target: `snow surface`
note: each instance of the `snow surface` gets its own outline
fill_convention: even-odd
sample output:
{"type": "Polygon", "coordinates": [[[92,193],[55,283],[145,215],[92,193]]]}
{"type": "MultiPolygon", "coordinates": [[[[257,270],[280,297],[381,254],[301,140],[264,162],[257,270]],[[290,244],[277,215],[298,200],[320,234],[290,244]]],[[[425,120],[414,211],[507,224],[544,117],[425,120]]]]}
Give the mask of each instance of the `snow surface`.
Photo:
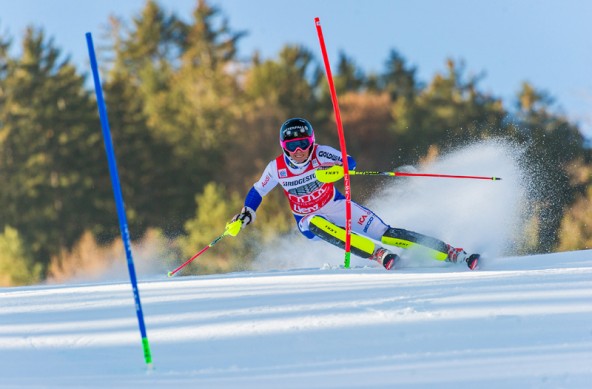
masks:
{"type": "Polygon", "coordinates": [[[139,285],[155,369],[148,370],[144,362],[130,284],[112,283],[7,288],[0,290],[0,387],[75,388],[189,387],[194,388],[361,388],[424,387],[542,387],[589,388],[592,381],[592,251],[583,251],[535,256],[498,258],[485,261],[478,272],[456,267],[409,268],[391,272],[376,268],[334,269],[305,269],[271,272],[250,272],[144,281],[139,285]]]}
{"type": "Polygon", "coordinates": [[[485,388],[590,388],[592,380],[592,250],[529,256],[510,254],[522,239],[530,210],[529,203],[534,180],[526,179],[519,164],[520,151],[506,144],[491,142],[465,148],[431,165],[428,172],[503,176],[501,182],[425,179],[390,182],[369,205],[388,223],[430,234],[485,254],[479,270],[426,259],[419,253],[406,253],[400,269],[389,272],[362,259],[352,259],[353,269],[342,269],[343,252],[323,243],[313,244],[296,235],[262,248],[252,271],[206,276],[165,277],[169,263],[159,258],[150,266],[137,257],[141,299],[153,358],[153,370],[145,365],[131,287],[126,280],[125,263],[102,278],[77,279],[74,283],[0,289],[0,388],[169,388],[390,388],[394,387],[485,388]]]}

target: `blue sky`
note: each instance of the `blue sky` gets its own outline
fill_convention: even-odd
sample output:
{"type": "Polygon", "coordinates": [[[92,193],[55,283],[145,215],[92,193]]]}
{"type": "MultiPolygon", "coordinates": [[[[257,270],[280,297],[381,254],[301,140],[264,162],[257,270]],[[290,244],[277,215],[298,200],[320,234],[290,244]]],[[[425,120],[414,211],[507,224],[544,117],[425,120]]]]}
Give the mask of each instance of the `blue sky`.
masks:
{"type": "MultiPolygon", "coordinates": [[[[446,59],[464,60],[467,75],[486,74],[480,84],[481,89],[503,99],[508,108],[512,105],[523,81],[530,82],[556,99],[555,109],[578,122],[586,136],[592,137],[592,22],[592,1],[578,0],[421,0],[413,1],[391,0],[302,0],[289,2],[276,0],[210,0],[210,4],[217,5],[229,19],[231,28],[250,33],[240,44],[240,54],[246,58],[257,49],[264,58],[275,57],[284,44],[303,44],[320,57],[318,40],[314,26],[314,17],[320,17],[330,58],[334,67],[338,51],[342,50],[367,72],[381,71],[390,49],[395,48],[416,68],[420,81],[429,81],[435,73],[444,71],[446,59]]],[[[91,1],[69,0],[21,0],[3,2],[0,17],[0,33],[12,35],[16,51],[27,25],[41,26],[55,42],[84,71],[89,67],[84,33],[91,32],[98,41],[110,14],[129,20],[140,12],[146,0],[101,0],[91,1]]],[[[198,0],[159,0],[167,10],[189,18],[198,0]]]]}

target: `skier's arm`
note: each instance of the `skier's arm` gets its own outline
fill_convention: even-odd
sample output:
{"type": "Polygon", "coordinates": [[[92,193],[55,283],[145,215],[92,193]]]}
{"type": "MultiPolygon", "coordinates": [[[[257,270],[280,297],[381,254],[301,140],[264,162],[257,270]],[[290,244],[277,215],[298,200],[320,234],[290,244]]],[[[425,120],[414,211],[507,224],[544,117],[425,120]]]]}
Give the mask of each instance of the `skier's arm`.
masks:
{"type": "Polygon", "coordinates": [[[253,186],[248,193],[245,200],[244,206],[239,213],[232,218],[231,223],[237,220],[241,220],[242,222],[241,228],[243,228],[254,221],[256,217],[256,210],[262,201],[262,197],[253,186]]]}
{"type": "Polygon", "coordinates": [[[355,170],[357,164],[354,158],[349,155],[347,156],[348,164],[348,169],[351,170],[355,170]]]}
{"type": "Polygon", "coordinates": [[[259,193],[255,188],[256,187],[252,187],[248,193],[245,199],[244,206],[249,207],[255,211],[256,211],[262,201],[262,197],[259,193]]]}
{"type": "Polygon", "coordinates": [[[279,182],[273,177],[277,177],[275,160],[269,163],[261,177],[248,192],[245,199],[244,206],[239,214],[235,215],[232,219],[232,221],[241,220],[243,228],[254,221],[256,217],[256,211],[262,201],[263,196],[270,192],[279,182]]]}

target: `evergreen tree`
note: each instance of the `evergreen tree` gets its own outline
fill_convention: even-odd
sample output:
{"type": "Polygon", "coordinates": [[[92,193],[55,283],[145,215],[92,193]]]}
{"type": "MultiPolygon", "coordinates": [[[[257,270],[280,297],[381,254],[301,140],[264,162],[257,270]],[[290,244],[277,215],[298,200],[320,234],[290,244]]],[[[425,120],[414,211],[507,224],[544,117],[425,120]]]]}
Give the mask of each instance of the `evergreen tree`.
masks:
{"type": "MultiPolygon", "coordinates": [[[[148,124],[147,116],[144,112],[144,99],[138,88],[132,84],[126,76],[127,72],[113,72],[109,81],[104,87],[106,94],[115,152],[117,156],[119,174],[130,225],[130,232],[133,239],[140,238],[149,227],[158,227],[173,235],[181,231],[183,216],[187,210],[182,208],[183,203],[178,201],[180,184],[177,169],[181,169],[173,155],[172,145],[162,142],[148,124]]],[[[115,237],[106,231],[104,238],[115,237]]],[[[112,223],[116,222],[116,215],[113,215],[112,223]]]]}
{"type": "Polygon", "coordinates": [[[112,21],[112,36],[121,38],[116,40],[117,60],[122,61],[121,65],[127,67],[132,74],[140,74],[145,65],[149,63],[156,67],[178,63],[178,59],[182,52],[187,33],[186,28],[176,15],[167,13],[153,0],[148,0],[140,14],[133,18],[133,27],[128,29],[118,25],[117,21],[112,21]],[[122,27],[126,31],[121,31],[122,27]],[[120,36],[123,32],[124,36],[120,36]]]}
{"type": "Polygon", "coordinates": [[[185,28],[187,32],[179,67],[171,77],[168,92],[157,95],[158,101],[149,104],[154,108],[150,114],[150,122],[158,123],[158,131],[156,135],[160,141],[171,145],[178,181],[178,205],[185,211],[185,221],[194,207],[194,194],[200,192],[208,182],[221,180],[226,156],[226,148],[234,135],[246,136],[236,125],[239,116],[240,96],[236,72],[238,67],[236,43],[244,34],[231,31],[219,10],[200,0],[193,14],[193,20],[185,28]]]}
{"type": "Polygon", "coordinates": [[[132,27],[128,28],[117,21],[113,21],[111,35],[114,40],[115,61],[105,88],[114,128],[114,139],[120,151],[122,185],[130,210],[130,220],[138,237],[149,226],[161,227],[169,236],[181,233],[183,225],[194,207],[193,196],[205,183],[217,176],[222,168],[215,161],[222,161],[221,149],[228,141],[235,115],[233,95],[236,91],[234,74],[227,72],[236,52],[235,44],[242,34],[231,32],[224,20],[218,27],[219,11],[208,6],[205,1],[199,1],[189,24],[183,22],[174,14],[168,15],[153,1],[148,1],[141,14],[134,18],[132,27]]]}
{"type": "Polygon", "coordinates": [[[392,101],[396,101],[399,99],[404,99],[408,101],[413,101],[421,87],[416,78],[416,74],[417,68],[413,66],[408,66],[405,59],[395,50],[391,48],[386,64],[385,72],[381,75],[379,84],[381,89],[389,94],[392,101]]]}
{"type": "MultiPolygon", "coordinates": [[[[6,115],[4,111],[7,107],[6,103],[8,98],[7,93],[7,78],[10,71],[10,66],[14,66],[11,62],[9,55],[9,50],[11,46],[11,38],[0,36],[0,188],[7,188],[9,184],[9,178],[11,174],[7,169],[9,161],[6,154],[5,143],[10,133],[10,129],[5,125],[6,115]]],[[[10,196],[7,190],[0,190],[0,227],[7,225],[6,215],[1,209],[5,207],[10,201],[10,196]]]]}
{"type": "Polygon", "coordinates": [[[0,230],[0,286],[12,286],[32,284],[40,281],[42,266],[38,263],[34,263],[33,258],[25,243],[20,237],[19,233],[9,226],[5,226],[3,230],[0,230]]]}
{"type": "Polygon", "coordinates": [[[123,22],[115,19],[111,21],[110,34],[113,41],[114,62],[104,87],[122,187],[130,222],[130,231],[134,239],[139,238],[150,226],[162,228],[166,233],[174,235],[181,231],[187,204],[179,200],[180,194],[178,171],[181,167],[173,153],[173,147],[169,142],[163,141],[155,111],[159,109],[159,103],[170,91],[175,64],[184,44],[185,28],[174,15],[168,15],[153,1],[148,1],[140,14],[133,19],[132,27],[127,27],[123,22]]]}
{"type": "Polygon", "coordinates": [[[342,95],[348,92],[361,92],[366,83],[366,78],[363,71],[355,63],[353,59],[349,57],[342,51],[340,51],[337,66],[337,71],[334,77],[334,82],[337,95],[342,95]]]}
{"type": "Polygon", "coordinates": [[[51,40],[47,40],[42,30],[28,28],[25,35],[20,58],[8,62],[2,86],[4,103],[0,109],[0,122],[2,126],[2,135],[0,139],[0,170],[2,174],[2,205],[0,212],[0,225],[11,225],[19,232],[37,260],[46,264],[51,256],[59,252],[60,247],[69,247],[79,238],[85,228],[92,225],[96,214],[102,211],[102,202],[97,196],[95,179],[101,176],[102,170],[96,163],[101,139],[96,122],[96,108],[93,104],[89,93],[84,87],[84,79],[77,74],[69,59],[61,60],[60,53],[51,40]]]}
{"type": "Polygon", "coordinates": [[[310,51],[300,46],[285,45],[279,53],[277,60],[268,60],[260,62],[257,56],[253,59],[252,66],[247,73],[245,85],[246,99],[253,102],[259,101],[281,110],[284,118],[299,116],[306,117],[313,121],[317,107],[317,100],[315,94],[316,87],[320,76],[318,68],[310,51]]]}

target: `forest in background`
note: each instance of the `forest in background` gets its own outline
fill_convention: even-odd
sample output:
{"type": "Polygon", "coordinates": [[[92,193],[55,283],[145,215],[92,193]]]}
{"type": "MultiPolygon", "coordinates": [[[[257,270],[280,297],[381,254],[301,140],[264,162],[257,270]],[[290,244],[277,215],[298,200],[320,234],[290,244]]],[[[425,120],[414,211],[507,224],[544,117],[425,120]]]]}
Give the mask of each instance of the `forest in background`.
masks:
{"type": "MultiPolygon", "coordinates": [[[[212,6],[205,0],[197,0],[190,22],[164,9],[156,1],[147,0],[143,9],[130,20],[112,17],[99,42],[99,62],[130,231],[134,242],[148,242],[158,255],[186,259],[210,242],[241,207],[244,196],[269,161],[281,152],[277,141],[279,127],[287,117],[305,117],[314,125],[318,142],[339,146],[331,101],[319,51],[287,43],[273,59],[261,59],[256,51],[248,59],[238,58],[237,50],[247,31],[234,31],[223,10],[212,6]]],[[[42,28],[30,26],[20,41],[20,55],[9,55],[15,39],[0,33],[0,286],[32,284],[47,280],[65,280],[82,268],[102,267],[106,261],[123,256],[116,213],[94,93],[89,83],[90,71],[77,69],[42,28]]],[[[480,76],[468,76],[464,62],[443,59],[442,71],[427,81],[417,79],[417,70],[394,48],[386,54],[382,72],[366,74],[345,51],[332,67],[348,149],[360,165],[370,170],[388,170],[403,165],[413,165],[458,146],[481,139],[505,138],[525,148],[524,168],[545,172],[544,190],[538,191],[532,224],[536,232],[519,250],[520,254],[592,248],[592,154],[576,124],[555,110],[552,95],[528,83],[517,85],[516,101],[509,103],[479,89],[480,76]]],[[[258,246],[292,230],[293,218],[279,188],[266,198],[247,239],[228,239],[194,272],[209,273],[246,269],[258,246]]],[[[362,202],[379,182],[370,179],[352,187],[352,197],[362,202]]]]}

